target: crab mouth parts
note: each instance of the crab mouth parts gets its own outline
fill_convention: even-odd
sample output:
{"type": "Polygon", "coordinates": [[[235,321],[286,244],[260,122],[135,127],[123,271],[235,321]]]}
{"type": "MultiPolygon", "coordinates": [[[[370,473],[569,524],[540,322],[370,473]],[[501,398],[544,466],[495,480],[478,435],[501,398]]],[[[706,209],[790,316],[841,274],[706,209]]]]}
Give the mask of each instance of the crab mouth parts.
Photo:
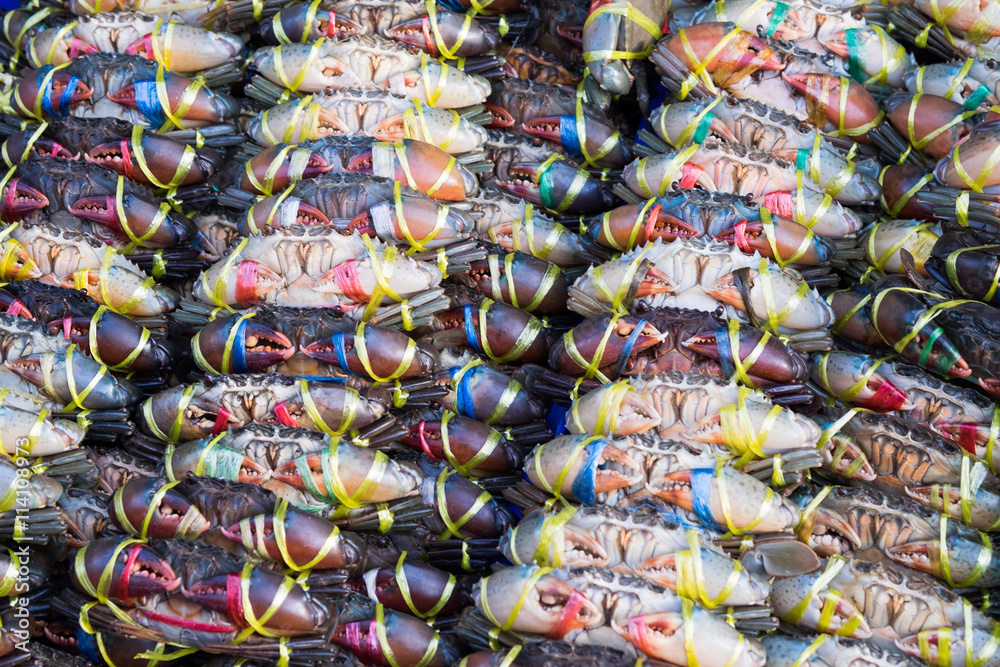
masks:
{"type": "Polygon", "coordinates": [[[43,379],[40,364],[38,360],[26,357],[16,359],[5,362],[6,367],[23,379],[37,386],[42,386],[43,379]]]}
{"type": "Polygon", "coordinates": [[[561,26],[556,29],[556,33],[561,37],[578,47],[582,47],[583,28],[579,26],[561,26]]]}
{"type": "Polygon", "coordinates": [[[295,348],[291,341],[281,333],[259,325],[248,325],[245,336],[244,346],[247,355],[252,356],[255,360],[264,362],[274,360],[273,363],[287,359],[294,354],[295,348]]]}
{"type": "Polygon", "coordinates": [[[321,211],[315,207],[303,202],[299,202],[295,220],[295,224],[302,225],[326,225],[330,222],[328,217],[321,211]]]}
{"type": "Polygon", "coordinates": [[[608,560],[607,554],[600,547],[597,543],[583,535],[566,535],[567,547],[564,553],[565,560],[574,567],[591,566],[603,566],[607,564],[608,560]]]}
{"type": "Polygon", "coordinates": [[[637,297],[649,296],[657,294],[668,293],[675,291],[676,285],[667,274],[654,267],[650,267],[643,278],[636,293],[637,297]]]}
{"type": "Polygon", "coordinates": [[[886,550],[887,555],[895,561],[923,572],[931,572],[931,559],[929,546],[925,543],[908,544],[891,547],[886,550]]]}
{"type": "Polygon", "coordinates": [[[160,558],[140,545],[134,545],[139,550],[137,555],[133,555],[131,550],[125,550],[120,554],[119,559],[123,566],[130,566],[127,583],[128,595],[138,597],[172,591],[180,585],[180,580],[166,561],[160,558]]]}
{"type": "Polygon", "coordinates": [[[119,166],[123,163],[124,158],[122,149],[121,142],[110,142],[99,145],[84,155],[88,161],[110,167],[119,166]]]}
{"type": "Polygon", "coordinates": [[[827,557],[834,555],[847,555],[851,550],[852,545],[846,537],[839,534],[831,528],[825,526],[821,527],[817,526],[809,536],[809,546],[813,548],[820,556],[827,557]]]}
{"type": "Polygon", "coordinates": [[[561,144],[561,132],[562,122],[560,117],[541,117],[527,121],[522,124],[524,131],[557,144],[561,144]]]}
{"type": "Polygon", "coordinates": [[[49,205],[49,199],[36,189],[24,184],[18,179],[14,179],[8,184],[2,200],[2,209],[14,218],[18,218],[35,211],[43,209],[49,205]]]}
{"type": "Polygon", "coordinates": [[[604,448],[597,466],[596,475],[596,487],[599,492],[605,492],[630,486],[639,481],[640,471],[634,461],[618,448],[609,445],[604,448]]]}
{"type": "Polygon", "coordinates": [[[513,165],[508,170],[507,179],[496,179],[496,184],[504,190],[536,204],[541,204],[541,189],[536,181],[537,171],[532,167],[528,167],[513,165]]]}
{"type": "Polygon", "coordinates": [[[487,102],[484,106],[486,111],[492,115],[493,119],[490,123],[485,126],[489,129],[500,129],[513,127],[514,123],[514,116],[504,108],[487,102]]]}
{"type": "MultiPolygon", "coordinates": [[[[70,96],[70,105],[89,100],[93,93],[92,89],[81,81],[77,81],[75,85],[75,92],[70,96]]],[[[56,77],[51,81],[51,96],[57,99],[61,99],[66,87],[67,83],[56,77]]]]}
{"type": "Polygon", "coordinates": [[[98,223],[107,225],[118,222],[117,217],[114,211],[114,197],[101,197],[85,197],[73,203],[70,207],[70,212],[75,216],[98,223]]]}

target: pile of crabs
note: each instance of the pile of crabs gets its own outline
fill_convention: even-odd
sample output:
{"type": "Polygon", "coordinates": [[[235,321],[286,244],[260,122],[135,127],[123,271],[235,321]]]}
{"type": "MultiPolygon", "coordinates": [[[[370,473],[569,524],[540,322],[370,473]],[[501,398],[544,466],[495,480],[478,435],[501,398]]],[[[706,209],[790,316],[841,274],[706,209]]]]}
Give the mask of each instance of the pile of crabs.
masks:
{"type": "Polygon", "coordinates": [[[2,14],[0,88],[0,531],[0,666],[425,667],[858,667],[1000,667],[1000,654],[1000,407],[1000,1],[904,0],[858,5],[851,0],[279,0],[45,0],[2,14]]]}

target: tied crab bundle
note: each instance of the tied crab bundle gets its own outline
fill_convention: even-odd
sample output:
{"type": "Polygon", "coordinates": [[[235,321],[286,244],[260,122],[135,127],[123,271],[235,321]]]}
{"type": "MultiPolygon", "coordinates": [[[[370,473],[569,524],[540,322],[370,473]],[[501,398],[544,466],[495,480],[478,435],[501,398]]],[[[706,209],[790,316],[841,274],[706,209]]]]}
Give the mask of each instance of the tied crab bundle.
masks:
{"type": "Polygon", "coordinates": [[[0,29],[0,377],[0,551],[0,665],[264,667],[996,667],[1000,662],[1000,562],[994,553],[1000,526],[1000,382],[993,343],[1000,300],[1000,40],[993,0],[912,0],[887,4],[766,0],[257,0],[53,2],[4,12],[0,29]]]}

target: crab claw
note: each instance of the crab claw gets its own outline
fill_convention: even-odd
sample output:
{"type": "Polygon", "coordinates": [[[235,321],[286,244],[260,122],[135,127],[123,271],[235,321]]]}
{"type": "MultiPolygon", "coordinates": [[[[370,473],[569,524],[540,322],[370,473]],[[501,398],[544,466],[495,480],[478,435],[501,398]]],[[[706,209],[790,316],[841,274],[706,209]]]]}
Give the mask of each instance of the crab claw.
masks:
{"type": "Polygon", "coordinates": [[[625,435],[641,433],[658,428],[662,418],[651,400],[619,382],[605,385],[586,394],[576,400],[571,408],[567,428],[570,433],[620,434],[625,435]]]}
{"type": "Polygon", "coordinates": [[[164,458],[164,466],[172,479],[181,479],[189,473],[249,484],[265,484],[271,477],[271,469],[241,451],[222,444],[213,437],[182,444],[172,449],[164,458]]]}
{"type": "Polygon", "coordinates": [[[356,590],[367,593],[368,597],[390,609],[409,614],[417,614],[424,619],[433,611],[434,616],[458,612],[472,603],[463,586],[456,586],[454,576],[435,567],[413,560],[406,560],[397,567],[384,567],[366,572],[364,578],[350,583],[356,590]],[[407,582],[417,583],[412,589],[407,582]]]}
{"type": "Polygon", "coordinates": [[[510,529],[515,520],[510,512],[478,484],[455,471],[443,470],[436,480],[437,491],[433,494],[434,520],[443,532],[444,538],[451,537],[464,540],[473,539],[497,540],[510,529]]]}
{"type": "Polygon", "coordinates": [[[38,119],[45,117],[64,117],[69,115],[72,106],[90,99],[93,93],[92,89],[80,79],[66,71],[57,71],[51,74],[52,66],[45,66],[40,69],[28,72],[16,86],[12,98],[12,105],[17,113],[23,117],[38,119]]]}
{"type": "Polygon", "coordinates": [[[741,446],[742,439],[748,436],[754,438],[757,447],[766,455],[778,455],[807,447],[814,447],[822,434],[815,422],[784,407],[775,406],[768,402],[747,398],[733,411],[729,405],[720,411],[700,419],[685,436],[691,440],[729,445],[735,449],[741,446]],[[737,431],[740,435],[734,436],[737,431]]]}
{"type": "Polygon", "coordinates": [[[841,597],[834,588],[835,582],[815,590],[816,581],[823,575],[823,569],[805,575],[777,578],[773,581],[771,601],[773,610],[777,617],[784,619],[795,613],[795,624],[802,628],[815,629],[822,627],[825,633],[862,639],[866,639],[872,636],[873,632],[862,611],[850,600],[845,596],[841,597]],[[806,609],[801,609],[804,600],[806,609]]]}
{"type": "MultiPolygon", "coordinates": [[[[41,270],[31,257],[27,250],[15,239],[8,239],[0,243],[0,254],[4,259],[4,263],[0,268],[0,279],[7,280],[33,280],[40,279],[43,275],[41,270]]],[[[17,308],[16,312],[27,312],[23,305],[15,306],[12,302],[8,304],[8,308],[17,308]]],[[[15,302],[20,304],[20,300],[15,302]]]]}
{"type": "Polygon", "coordinates": [[[348,229],[376,235],[388,244],[406,243],[415,247],[432,250],[447,246],[469,237],[474,233],[474,224],[470,217],[460,211],[441,205],[437,201],[423,197],[408,195],[399,195],[399,205],[394,201],[379,202],[350,221],[348,229]]]}
{"type": "Polygon", "coordinates": [[[130,318],[110,310],[103,310],[99,316],[66,318],[48,322],[47,329],[51,335],[62,335],[92,356],[111,368],[130,372],[139,371],[159,371],[168,368],[180,358],[180,351],[171,341],[150,336],[146,329],[130,318]],[[97,349],[91,347],[91,340],[96,341],[97,349]],[[91,335],[92,328],[97,330],[91,335]]]}
{"type": "Polygon", "coordinates": [[[646,655],[656,660],[663,660],[684,667],[763,667],[766,660],[765,650],[757,640],[744,638],[741,634],[722,619],[697,606],[686,620],[681,612],[667,611],[645,614],[629,618],[623,625],[614,622],[613,628],[646,655]],[[688,623],[698,626],[693,631],[684,629],[688,623]]]}
{"type": "Polygon", "coordinates": [[[516,528],[502,538],[500,546],[506,558],[516,564],[535,562],[543,566],[552,566],[556,564],[569,568],[594,566],[605,567],[612,563],[608,551],[589,527],[579,526],[556,519],[558,513],[537,508],[524,516],[516,528]]]}
{"type": "Polygon", "coordinates": [[[352,158],[345,171],[372,174],[389,177],[406,184],[434,199],[459,201],[478,192],[479,184],[477,177],[446,152],[433,145],[412,139],[406,139],[392,144],[380,142],[352,158]],[[391,173],[382,173],[382,167],[376,165],[390,165],[391,173]]]}
{"type": "Polygon", "coordinates": [[[661,342],[665,335],[640,316],[625,316],[617,319],[608,313],[589,318],[565,334],[550,350],[549,361],[551,367],[562,373],[578,375],[586,371],[588,363],[609,374],[617,367],[628,368],[628,358],[661,342]]]}
{"type": "Polygon", "coordinates": [[[31,138],[36,134],[36,130],[22,130],[11,135],[2,143],[2,154],[10,167],[32,157],[57,157],[67,159],[73,159],[75,155],[55,140],[44,137],[38,137],[32,142],[31,138]]]}
{"type": "Polygon", "coordinates": [[[602,245],[625,252],[644,245],[648,242],[658,239],[668,242],[681,238],[692,238],[701,234],[693,226],[663,210],[663,206],[655,200],[651,206],[649,202],[620,206],[593,219],[588,228],[589,235],[602,245]]]}
{"type": "Polygon", "coordinates": [[[462,655],[450,640],[442,636],[424,621],[407,614],[387,612],[380,618],[336,624],[331,637],[332,641],[350,650],[363,664],[381,667],[391,667],[395,665],[423,665],[427,667],[447,667],[458,663],[462,655]]]}
{"type": "Polygon", "coordinates": [[[209,521],[179,490],[172,488],[162,491],[167,480],[156,478],[135,477],[115,491],[115,501],[110,516],[112,522],[121,529],[134,535],[142,535],[155,539],[194,539],[211,528],[209,521]]]}
{"type": "Polygon", "coordinates": [[[206,303],[216,303],[216,298],[224,299],[225,303],[245,307],[258,303],[262,297],[285,284],[282,276],[265,266],[251,260],[242,260],[229,265],[222,262],[217,263],[199,277],[193,290],[195,297],[206,303]],[[224,287],[223,294],[217,296],[215,288],[219,280],[224,287]]]}
{"type": "Polygon", "coordinates": [[[661,474],[651,474],[646,486],[654,495],[682,508],[695,513],[705,526],[724,533],[727,529],[736,534],[778,532],[791,529],[798,524],[800,513],[797,507],[786,499],[774,495],[764,483],[729,466],[722,466],[717,469],[707,468],[667,471],[661,474]],[[725,476],[725,487],[719,483],[719,476],[725,476]],[[727,495],[724,504],[722,493],[727,495]]]}
{"type": "Polygon", "coordinates": [[[395,330],[374,325],[368,325],[353,331],[338,332],[327,338],[315,341],[301,350],[305,355],[331,365],[340,367],[348,373],[377,380],[395,379],[420,376],[434,370],[435,360],[425,349],[416,346],[406,334],[395,330]],[[363,338],[363,349],[359,348],[359,333],[363,338]]]}
{"type": "MultiPolygon", "coordinates": [[[[848,555],[852,552],[862,548],[863,544],[862,540],[849,521],[840,513],[832,509],[820,505],[808,516],[808,520],[798,529],[807,531],[807,544],[821,557],[848,555]]],[[[801,538],[804,533],[797,533],[801,538]]]]}
{"type": "Polygon", "coordinates": [[[799,293],[804,280],[798,272],[780,267],[773,263],[768,263],[760,268],[768,273],[768,281],[764,281],[759,270],[752,268],[739,269],[723,276],[704,289],[706,293],[724,303],[745,312],[749,310],[762,320],[771,316],[773,309],[768,309],[769,300],[774,299],[775,303],[793,303],[795,298],[800,299],[792,312],[785,311],[780,317],[775,316],[772,327],[802,331],[826,328],[834,323],[833,311],[814,289],[806,291],[798,297],[792,296],[799,293]]]}
{"type": "Polygon", "coordinates": [[[330,171],[334,167],[319,153],[305,148],[291,147],[282,143],[262,150],[248,161],[236,182],[237,187],[253,194],[269,196],[285,189],[289,186],[304,179],[310,179],[330,171]]]}
{"type": "Polygon", "coordinates": [[[714,75],[712,80],[724,89],[759,70],[780,70],[786,67],[765,42],[752,33],[734,28],[736,24],[723,22],[707,22],[685,28],[661,42],[656,49],[665,49],[679,59],[690,71],[701,70],[714,75]]]}
{"type": "Polygon", "coordinates": [[[79,199],[70,206],[70,212],[77,216],[105,226],[115,231],[126,242],[136,239],[141,239],[140,247],[152,248],[171,248],[189,243],[197,233],[197,229],[192,221],[185,216],[166,210],[159,205],[136,195],[124,193],[120,201],[113,195],[86,197],[79,199]]]}
{"type": "Polygon", "coordinates": [[[955,145],[950,154],[940,160],[935,168],[934,173],[939,182],[952,187],[967,189],[971,189],[977,192],[993,192],[1000,183],[1000,175],[995,167],[995,157],[1000,146],[1000,122],[982,123],[962,142],[955,145]]]}
{"type": "Polygon", "coordinates": [[[480,421],[457,414],[443,417],[440,421],[421,420],[410,427],[409,434],[399,438],[399,442],[421,450],[434,460],[450,459],[462,466],[475,465],[471,468],[465,468],[464,472],[474,476],[488,476],[492,473],[508,473],[520,467],[523,461],[522,451],[518,447],[508,445],[501,434],[494,428],[480,421]],[[449,445],[445,449],[445,436],[449,445]]]}
{"type": "Polygon", "coordinates": [[[488,53],[497,47],[502,39],[498,30],[490,24],[475,20],[469,14],[440,10],[436,12],[436,20],[432,22],[431,17],[425,16],[402,22],[385,30],[382,34],[386,37],[426,51],[435,57],[444,55],[449,58],[472,56],[488,53]]]}
{"type": "Polygon", "coordinates": [[[917,658],[924,664],[939,664],[949,656],[952,667],[975,667],[975,665],[990,664],[994,651],[995,640],[989,630],[974,625],[954,624],[954,626],[937,629],[922,630],[918,633],[895,640],[896,647],[903,652],[917,658]],[[971,643],[968,635],[970,629],[972,634],[971,643]]]}
{"type": "Polygon", "coordinates": [[[741,221],[717,234],[715,238],[735,246],[745,253],[751,254],[755,252],[784,264],[788,263],[809,266],[819,266],[827,264],[835,254],[835,246],[824,238],[813,233],[803,225],[779,216],[772,216],[774,234],[770,238],[765,232],[765,226],[761,220],[741,221]]]}
{"type": "Polygon", "coordinates": [[[851,396],[850,402],[863,408],[880,412],[891,412],[897,410],[909,411],[915,408],[908,395],[876,370],[872,371],[873,360],[866,355],[842,351],[834,351],[815,356],[811,361],[811,379],[827,392],[836,397],[851,396]]]}
{"type": "Polygon", "coordinates": [[[270,20],[260,22],[260,33],[265,43],[275,45],[286,43],[313,43],[321,38],[358,35],[366,34],[365,28],[355,21],[333,10],[319,11],[307,5],[296,4],[284,7],[270,20]]]}
{"type": "Polygon", "coordinates": [[[423,475],[414,464],[385,459],[385,455],[375,450],[345,442],[334,442],[327,448],[315,453],[304,455],[282,465],[275,470],[274,477],[282,482],[311,493],[320,499],[329,500],[350,498],[351,502],[366,504],[384,502],[415,495],[423,481],[423,475]],[[329,482],[330,470],[337,470],[337,484],[329,482]],[[302,478],[308,470],[310,482],[302,478]],[[369,483],[373,476],[378,480],[376,484],[369,483]]]}
{"type": "Polygon", "coordinates": [[[926,220],[935,220],[934,210],[931,205],[920,201],[917,196],[927,185],[921,184],[928,172],[921,167],[911,164],[889,165],[883,171],[880,179],[883,189],[883,196],[887,207],[898,218],[904,218],[926,220]]]}
{"type": "Polygon", "coordinates": [[[454,109],[483,104],[489,96],[492,88],[489,80],[476,74],[469,74],[443,63],[432,60],[419,69],[393,74],[384,81],[380,86],[398,95],[411,98],[415,97],[426,103],[433,101],[433,107],[445,109],[454,109]]]}
{"type": "Polygon", "coordinates": [[[499,257],[495,264],[488,260],[472,260],[470,271],[465,274],[464,279],[484,295],[533,313],[545,314],[565,311],[568,294],[568,281],[564,273],[552,262],[518,251],[499,257]]]}
{"type": "MultiPolygon", "coordinates": [[[[25,318],[31,320],[35,320],[34,316],[25,304],[19,299],[5,289],[0,288],[0,311],[6,314],[25,318]]],[[[1,272],[0,277],[7,278],[1,272]]]]}
{"type": "Polygon", "coordinates": [[[248,626],[247,618],[257,619],[255,625],[287,637],[313,635],[330,620],[331,611],[300,584],[281,574],[253,567],[248,571],[230,573],[204,579],[181,591],[184,597],[212,610],[225,614],[236,624],[248,626]]]}
{"type": "Polygon", "coordinates": [[[299,143],[331,136],[351,136],[356,131],[334,111],[318,103],[310,103],[303,108],[302,100],[283,102],[260,113],[250,122],[247,131],[250,136],[258,145],[266,147],[285,143],[299,143]]]}
{"type": "Polygon", "coordinates": [[[783,81],[806,97],[809,108],[809,120],[821,130],[829,124],[838,129],[836,132],[859,141],[867,142],[867,131],[876,125],[882,116],[881,107],[863,85],[852,80],[830,74],[806,73],[802,74],[782,74],[783,81]],[[845,96],[840,90],[845,84],[848,88],[845,96]],[[841,100],[846,100],[845,108],[841,108],[841,100]]]}
{"type": "Polygon", "coordinates": [[[560,146],[570,154],[576,156],[595,156],[595,163],[610,166],[623,166],[632,161],[635,157],[630,147],[624,143],[615,128],[583,115],[582,122],[585,140],[584,145],[580,145],[580,126],[575,115],[537,117],[522,123],[523,131],[560,146]],[[615,142],[609,148],[605,148],[606,144],[613,137],[615,142]]]}
{"type": "Polygon", "coordinates": [[[134,599],[167,593],[180,586],[180,581],[168,562],[147,545],[140,543],[122,545],[122,538],[112,537],[95,540],[80,549],[74,560],[75,566],[70,568],[70,576],[73,583],[78,589],[85,592],[106,590],[107,598],[127,603],[134,599]]]}
{"type": "Polygon", "coordinates": [[[339,264],[321,276],[313,289],[342,296],[356,303],[370,303],[382,293],[381,286],[387,283],[387,292],[391,292],[397,299],[386,293],[378,299],[378,305],[409,298],[438,285],[441,280],[441,273],[436,267],[400,254],[388,261],[384,249],[376,249],[374,256],[370,250],[362,260],[351,259],[339,264]],[[389,265],[393,266],[391,272],[385,269],[389,265]]]}
{"type": "Polygon", "coordinates": [[[512,425],[529,423],[543,417],[548,409],[547,402],[535,397],[518,382],[502,372],[485,365],[479,365],[471,367],[451,369],[449,401],[456,412],[489,424],[512,425]]]}
{"type": "Polygon", "coordinates": [[[53,398],[68,404],[73,403],[84,409],[109,410],[135,405],[140,399],[139,389],[129,381],[110,374],[106,366],[77,352],[70,358],[72,347],[60,352],[47,352],[25,355],[5,362],[6,368],[28,382],[40,388],[53,398]],[[80,394],[79,387],[89,387],[90,391],[80,394]]]}
{"type": "Polygon", "coordinates": [[[224,65],[236,59],[244,49],[244,42],[235,35],[214,31],[184,23],[174,22],[157,24],[157,29],[132,43],[125,49],[126,53],[161,62],[173,71],[184,72],[193,72],[211,69],[224,65]],[[186,48],[170,48],[171,43],[183,43],[186,48]],[[169,63],[164,62],[164,56],[169,52],[169,63]]]}
{"type": "Polygon", "coordinates": [[[958,518],[970,526],[984,531],[993,529],[1000,511],[1000,495],[997,491],[980,487],[976,490],[970,503],[968,498],[963,498],[963,492],[957,485],[953,487],[944,485],[904,487],[906,495],[920,503],[941,513],[958,518]],[[964,520],[967,513],[968,521],[964,520]]]}
{"type": "Polygon", "coordinates": [[[19,179],[15,177],[5,184],[0,195],[0,219],[6,222],[12,222],[17,221],[32,213],[46,208],[49,204],[49,199],[38,190],[24,183],[19,179]]]}
{"type": "Polygon", "coordinates": [[[169,120],[170,124],[178,124],[183,128],[195,128],[226,122],[237,117],[240,112],[239,103],[229,95],[207,88],[202,81],[190,79],[180,75],[165,71],[162,84],[155,80],[140,80],[108,94],[107,98],[116,103],[139,110],[150,125],[158,126],[164,124],[169,120]],[[162,85],[169,109],[163,109],[159,91],[162,85]]]}
{"type": "Polygon", "coordinates": [[[63,65],[72,61],[77,57],[99,52],[97,48],[76,36],[66,39],[65,31],[59,28],[51,28],[42,31],[30,39],[25,50],[28,61],[32,67],[42,67],[46,65],[63,65]]]}
{"type": "Polygon", "coordinates": [[[181,142],[165,137],[154,132],[142,131],[139,147],[135,146],[131,138],[99,144],[83,155],[85,160],[108,168],[131,180],[159,187],[181,186],[204,182],[222,166],[222,153],[209,149],[194,149],[181,142]],[[193,161],[188,154],[194,152],[193,161]]]}
{"type": "MultiPolygon", "coordinates": [[[[753,605],[764,603],[769,595],[770,587],[765,579],[742,568],[738,562],[725,555],[701,548],[697,556],[702,563],[701,588],[695,600],[710,606],[753,605]]],[[[693,571],[685,569],[692,556],[690,550],[665,554],[647,559],[632,567],[637,574],[675,592],[679,589],[690,591],[684,579],[693,571]]],[[[685,592],[686,597],[692,593],[685,592]]]]}
{"type": "Polygon", "coordinates": [[[228,539],[239,544],[265,558],[299,569],[307,565],[317,569],[346,569],[352,572],[362,571],[367,561],[367,549],[365,541],[352,533],[342,532],[333,524],[325,519],[312,513],[289,507],[285,512],[282,525],[285,542],[280,541],[274,529],[277,516],[272,514],[245,518],[238,524],[222,529],[222,534],[228,539]]]}
{"type": "Polygon", "coordinates": [[[496,183],[501,189],[537,205],[541,205],[557,213],[599,213],[607,210],[619,203],[618,198],[601,184],[600,180],[586,171],[560,160],[548,164],[533,162],[515,162],[508,167],[506,178],[497,178],[496,183]]]}
{"type": "Polygon", "coordinates": [[[448,109],[439,109],[428,106],[420,106],[389,116],[366,132],[380,141],[393,142],[411,139],[437,146],[451,154],[456,155],[480,149],[488,139],[487,131],[481,126],[468,120],[455,111],[448,109]]]}
{"type": "Polygon", "coordinates": [[[240,234],[246,236],[257,234],[271,227],[280,228],[295,225],[329,225],[330,221],[327,215],[317,208],[294,196],[284,197],[280,195],[276,195],[263,198],[256,202],[248,211],[246,216],[240,222],[240,234]]]}
{"type": "Polygon", "coordinates": [[[296,352],[296,347],[287,336],[252,317],[246,318],[238,313],[211,321],[196,333],[191,343],[193,356],[198,366],[207,372],[216,374],[261,372],[290,358],[296,352]]]}
{"type": "Polygon", "coordinates": [[[893,126],[915,146],[922,146],[921,151],[936,159],[945,158],[956,145],[971,133],[974,125],[964,114],[967,110],[959,103],[943,97],[927,94],[894,95],[885,101],[885,107],[888,118],[893,126]]]}
{"type": "Polygon", "coordinates": [[[528,632],[545,635],[553,639],[558,639],[570,632],[603,623],[604,615],[598,607],[572,586],[554,574],[539,574],[539,567],[534,565],[521,565],[499,570],[481,580],[473,589],[473,598],[477,607],[493,620],[503,624],[514,632],[528,632]]]}
{"type": "Polygon", "coordinates": [[[820,448],[824,469],[846,478],[870,482],[878,479],[878,474],[861,447],[850,438],[842,433],[838,433],[831,437],[824,447],[820,448]]]}
{"type": "Polygon", "coordinates": [[[886,548],[886,554],[893,560],[906,566],[945,580],[955,587],[965,587],[969,586],[994,587],[1000,579],[1000,562],[992,548],[985,548],[983,542],[952,534],[947,537],[947,563],[943,563],[941,557],[942,546],[939,540],[929,540],[906,543],[886,548]]]}
{"type": "Polygon", "coordinates": [[[932,321],[923,324],[920,329],[915,329],[928,309],[922,301],[906,289],[890,288],[881,292],[878,307],[871,309],[873,324],[884,342],[890,346],[906,343],[898,353],[907,361],[950,378],[966,378],[972,374],[971,368],[958,349],[944,332],[932,321]]]}
{"type": "Polygon", "coordinates": [[[484,104],[485,111],[493,116],[493,120],[484,127],[490,129],[505,129],[513,127],[515,123],[514,117],[511,112],[501,106],[489,102],[484,104]]]}
{"type": "Polygon", "coordinates": [[[624,451],[614,445],[612,440],[591,438],[581,435],[560,436],[536,448],[525,467],[528,480],[538,488],[549,489],[563,497],[587,505],[596,504],[599,495],[640,484],[643,480],[643,471],[640,465],[624,451]],[[562,488],[553,488],[561,475],[563,479],[562,488]]]}
{"type": "Polygon", "coordinates": [[[290,86],[288,73],[298,80],[297,93],[314,93],[322,91],[327,88],[340,89],[361,85],[363,82],[345,61],[320,48],[317,56],[317,48],[311,43],[291,43],[278,46],[261,48],[254,53],[251,66],[263,76],[280,87],[290,86]]]}
{"type": "Polygon", "coordinates": [[[755,353],[764,337],[763,331],[749,325],[740,325],[737,333],[738,349],[734,350],[729,329],[721,329],[701,331],[681,342],[682,346],[697,353],[719,361],[726,376],[735,373],[734,356],[737,355],[745,372],[757,386],[772,384],[787,384],[805,381],[807,374],[807,367],[801,356],[789,348],[776,337],[770,335],[764,343],[761,354],[755,353]],[[752,360],[751,364],[746,364],[747,360],[752,360]]]}

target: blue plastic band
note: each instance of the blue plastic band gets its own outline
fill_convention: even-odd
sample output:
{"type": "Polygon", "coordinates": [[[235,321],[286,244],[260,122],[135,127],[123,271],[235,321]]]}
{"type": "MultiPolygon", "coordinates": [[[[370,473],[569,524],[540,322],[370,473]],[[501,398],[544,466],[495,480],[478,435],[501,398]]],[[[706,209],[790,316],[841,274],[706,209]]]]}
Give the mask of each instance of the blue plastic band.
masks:
{"type": "Polygon", "coordinates": [[[336,352],[338,364],[344,372],[352,375],[356,375],[349,368],[346,356],[345,341],[345,332],[340,331],[331,335],[331,344],[336,352]]]}
{"type": "Polygon", "coordinates": [[[573,494],[581,504],[590,506],[596,504],[596,478],[601,455],[608,442],[604,440],[597,440],[588,444],[586,448],[586,457],[580,469],[580,473],[575,478],[571,487],[573,494]]]}
{"type": "Polygon", "coordinates": [[[68,116],[70,104],[71,100],[76,88],[76,84],[81,80],[77,77],[72,75],[61,95],[59,101],[58,111],[52,107],[51,100],[52,89],[54,81],[54,76],[47,76],[54,67],[49,65],[40,70],[38,74],[38,82],[41,83],[43,79],[47,79],[41,93],[41,108],[48,115],[52,117],[63,117],[68,116]]]}
{"type": "Polygon", "coordinates": [[[796,162],[796,171],[805,171],[808,165],[808,160],[810,156],[811,150],[809,149],[798,149],[797,153],[796,162]]]}
{"type": "Polygon", "coordinates": [[[729,337],[729,331],[725,328],[720,328],[715,331],[720,366],[725,376],[731,378],[735,375],[736,369],[733,363],[735,356],[731,348],[729,337]]]}
{"type": "Polygon", "coordinates": [[[150,126],[159,128],[166,124],[166,118],[158,97],[157,90],[157,84],[155,80],[143,80],[134,82],[134,86],[136,105],[150,126]]]}
{"type": "Polygon", "coordinates": [[[642,318],[629,335],[624,343],[620,357],[615,369],[615,377],[620,376],[624,369],[631,355],[633,348],[647,321],[642,318]]]}
{"type": "Polygon", "coordinates": [[[572,116],[566,115],[560,117],[560,140],[563,148],[574,157],[582,155],[576,124],[576,119],[572,116]]]}
{"type": "Polygon", "coordinates": [[[711,496],[716,475],[714,468],[699,468],[690,470],[690,475],[693,500],[693,511],[702,522],[704,526],[719,532],[725,532],[724,528],[715,521],[711,506],[711,496]]]}
{"type": "Polygon", "coordinates": [[[98,654],[95,640],[95,636],[87,632],[81,627],[77,626],[76,637],[79,649],[82,655],[88,660],[96,665],[104,664],[103,658],[98,654]]]}
{"type": "MultiPolygon", "coordinates": [[[[472,418],[475,418],[475,406],[473,401],[472,392],[468,385],[470,381],[478,371],[480,367],[474,367],[466,371],[462,376],[456,388],[456,406],[460,415],[472,418]]],[[[461,368],[455,368],[449,372],[453,378],[461,368]]]]}
{"type": "Polygon", "coordinates": [[[238,326],[233,342],[230,360],[231,372],[236,373],[245,373],[249,372],[246,363],[245,344],[248,319],[242,319],[238,326]]]}
{"type": "Polygon", "coordinates": [[[478,353],[483,353],[478,341],[476,328],[473,323],[473,304],[468,304],[464,306],[464,328],[466,336],[467,344],[471,347],[478,353]]]}

